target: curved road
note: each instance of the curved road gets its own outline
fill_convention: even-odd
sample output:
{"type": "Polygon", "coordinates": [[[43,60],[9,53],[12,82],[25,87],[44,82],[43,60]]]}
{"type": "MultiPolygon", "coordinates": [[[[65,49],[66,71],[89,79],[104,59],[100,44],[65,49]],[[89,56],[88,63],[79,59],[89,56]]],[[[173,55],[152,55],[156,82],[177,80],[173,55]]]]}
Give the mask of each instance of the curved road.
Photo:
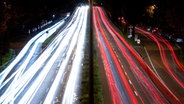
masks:
{"type": "Polygon", "coordinates": [[[180,99],[173,93],[153,71],[141,57],[126,40],[122,37],[120,33],[121,33],[110,21],[107,17],[103,9],[97,6],[93,8],[93,18],[96,38],[97,42],[100,52],[102,55],[101,57],[103,61],[106,74],[109,86],[109,90],[110,90],[112,96],[111,96],[113,103],[131,103],[129,104],[135,103],[133,104],[140,103],[168,103],[172,102],[172,103],[176,102],[181,103],[180,99]]]}

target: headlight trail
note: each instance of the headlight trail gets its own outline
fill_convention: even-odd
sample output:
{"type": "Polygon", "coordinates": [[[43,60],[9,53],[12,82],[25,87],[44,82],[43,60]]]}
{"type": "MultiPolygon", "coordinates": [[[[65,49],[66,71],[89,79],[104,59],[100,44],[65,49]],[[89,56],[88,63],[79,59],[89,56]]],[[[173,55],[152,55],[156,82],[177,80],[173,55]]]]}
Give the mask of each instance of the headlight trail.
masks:
{"type": "Polygon", "coordinates": [[[6,80],[10,80],[5,78],[8,76],[9,76],[9,78],[13,77],[16,74],[12,74],[12,73],[16,73],[21,70],[15,69],[14,68],[17,64],[18,66],[18,62],[20,62],[25,55],[27,53],[28,53],[30,58],[26,59],[28,60],[26,61],[24,61],[22,62],[23,64],[21,65],[26,65],[22,67],[26,68],[25,67],[27,64],[29,60],[28,59],[30,59],[34,53],[35,49],[37,47],[38,43],[41,43],[53,33],[65,22],[62,20],[60,21],[51,27],[44,30],[39,33],[28,42],[16,57],[10,65],[6,68],[4,70],[1,74],[0,77],[1,75],[0,81],[0,85],[2,85],[4,81],[5,82],[6,80]],[[35,47],[35,48],[33,48],[33,50],[29,52],[29,47],[30,49],[31,45],[35,45],[33,47],[35,47]],[[48,31],[51,33],[46,34],[46,31],[48,31]],[[10,71],[14,70],[13,71],[15,72],[10,73],[10,71]],[[38,41],[40,42],[35,42],[38,41]],[[10,75],[8,75],[9,73],[10,75]],[[12,75],[13,75],[12,77],[11,75],[12,75]]]}
{"type": "MultiPolygon", "coordinates": [[[[1,88],[5,88],[8,83],[9,85],[1,95],[0,102],[7,103],[25,103],[44,102],[44,98],[47,103],[50,102],[55,102],[55,97],[57,96],[57,92],[52,92],[53,90],[57,91],[58,89],[66,87],[66,91],[62,96],[64,97],[59,100],[62,101],[70,101],[74,99],[73,96],[68,96],[67,92],[75,94],[77,93],[76,87],[74,83],[78,83],[79,77],[79,73],[81,69],[82,59],[81,55],[83,55],[84,51],[84,43],[86,32],[85,33],[87,22],[87,16],[88,6],[82,6],[77,8],[71,19],[64,28],[53,40],[40,55],[31,65],[29,60],[33,57],[34,53],[38,46],[40,44],[43,42],[58,29],[61,25],[56,28],[51,28],[54,30],[46,30],[40,35],[35,38],[26,46],[26,50],[24,49],[22,50],[25,54],[20,53],[24,58],[26,53],[27,54],[23,66],[18,67],[14,73],[10,75],[10,79],[2,80],[2,84],[1,88]],[[41,92],[43,89],[48,90],[47,85],[49,88],[47,95],[40,95],[40,99],[37,101],[34,100],[37,94],[44,94],[41,92]],[[54,75],[56,73],[56,76],[54,76],[53,82],[47,84],[43,82],[50,77],[50,75],[54,75]],[[60,84],[66,77],[70,80],[62,83],[66,83],[66,85],[60,84]],[[65,73],[68,73],[69,76],[65,76],[65,73]],[[70,83],[73,86],[71,91],[70,83]],[[29,55],[25,52],[29,50],[29,55]],[[31,66],[27,67],[28,63],[31,66]],[[52,73],[53,70],[55,73],[52,73]],[[48,31],[48,33],[44,32],[48,31]],[[30,47],[32,47],[30,51],[30,47]]],[[[8,75],[10,71],[7,68],[7,71],[0,75],[4,76],[8,75]]],[[[13,64],[12,68],[17,64],[13,64]]],[[[21,56],[20,58],[19,60],[21,60],[21,56]]]]}
{"type": "Polygon", "coordinates": [[[86,28],[87,20],[87,16],[88,12],[87,12],[89,7],[87,6],[85,6],[81,8],[83,12],[83,14],[81,18],[81,25],[78,26],[81,26],[79,31],[80,32],[78,33],[82,35],[78,35],[77,39],[76,48],[76,54],[75,54],[71,68],[71,72],[69,76],[68,83],[67,83],[63,98],[62,103],[63,104],[73,104],[71,103],[75,102],[75,98],[74,100],[75,95],[77,92],[75,88],[76,88],[76,85],[78,85],[78,79],[80,75],[81,65],[82,59],[84,58],[83,56],[84,52],[85,40],[86,28]]]}
{"type": "MultiPolygon", "coordinates": [[[[77,7],[72,17],[58,33],[52,41],[38,57],[30,64],[30,60],[33,56],[39,44],[45,41],[49,34],[51,35],[58,29],[52,30],[47,30],[48,34],[44,35],[40,35],[33,43],[35,45],[29,45],[33,48],[26,48],[30,51],[29,54],[26,53],[25,63],[16,69],[16,73],[11,74],[11,78],[3,82],[1,89],[6,89],[2,93],[0,100],[0,103],[52,103],[60,101],[61,102],[67,102],[71,103],[74,102],[74,98],[78,91],[76,84],[79,82],[82,61],[84,57],[83,56],[84,53],[85,39],[87,22],[88,6],[80,6],[82,7],[77,7]],[[62,89],[65,89],[64,93],[58,91],[62,89]],[[7,84],[9,84],[8,86],[7,88],[7,84]]],[[[1,74],[4,75],[6,74],[1,74]]]]}

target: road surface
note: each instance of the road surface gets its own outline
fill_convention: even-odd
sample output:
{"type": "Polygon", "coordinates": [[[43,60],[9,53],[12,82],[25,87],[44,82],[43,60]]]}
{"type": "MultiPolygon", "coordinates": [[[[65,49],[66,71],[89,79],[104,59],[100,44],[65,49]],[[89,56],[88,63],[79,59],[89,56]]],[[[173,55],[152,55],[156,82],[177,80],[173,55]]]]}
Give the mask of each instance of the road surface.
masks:
{"type": "Polygon", "coordinates": [[[140,103],[174,103],[181,103],[181,99],[173,92],[167,86],[160,77],[157,76],[151,68],[142,58],[132,46],[121,36],[121,32],[112,24],[106,15],[103,9],[97,6],[93,8],[93,18],[96,38],[97,40],[97,45],[100,51],[104,66],[109,87],[111,94],[112,103],[131,103],[129,104],[135,103],[133,104],[140,103]]]}
{"type": "Polygon", "coordinates": [[[60,21],[53,26],[41,32],[31,39],[22,50],[13,62],[1,73],[0,86],[1,95],[0,99],[0,103],[31,103],[35,104],[39,103],[60,103],[67,104],[71,103],[76,102],[76,98],[78,93],[78,88],[77,84],[80,78],[80,72],[81,70],[85,44],[85,40],[87,20],[88,6],[83,5],[77,8],[74,12],[70,17],[70,19],[60,21]],[[53,34],[57,34],[56,36],[44,50],[40,53],[41,46],[44,41],[53,34]],[[66,20],[65,26],[62,26],[66,20]]]}

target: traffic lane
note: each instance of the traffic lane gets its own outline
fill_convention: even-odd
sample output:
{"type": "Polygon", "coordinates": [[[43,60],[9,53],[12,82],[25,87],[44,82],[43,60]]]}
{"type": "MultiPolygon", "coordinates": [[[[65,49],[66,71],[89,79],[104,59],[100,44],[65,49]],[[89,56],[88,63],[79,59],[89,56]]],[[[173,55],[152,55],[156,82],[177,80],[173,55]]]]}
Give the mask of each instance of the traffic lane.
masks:
{"type": "Polygon", "coordinates": [[[75,43],[75,46],[71,54],[73,53],[71,66],[71,72],[68,79],[66,87],[62,101],[62,103],[78,103],[80,102],[78,98],[80,95],[80,87],[79,83],[81,79],[82,66],[83,66],[82,62],[84,58],[85,42],[86,44],[85,38],[87,26],[87,22],[88,10],[89,6],[86,5],[85,7],[85,5],[81,7],[81,11],[82,13],[80,17],[78,25],[77,24],[78,30],[78,34],[74,34],[76,35],[76,40],[73,36],[74,40],[71,41],[75,43]],[[73,41],[77,40],[76,41],[76,42],[73,41]]]}
{"type": "MultiPolygon", "coordinates": [[[[144,36],[153,40],[157,45],[159,49],[160,54],[162,61],[162,62],[167,70],[171,77],[173,77],[173,78],[182,88],[184,85],[182,79],[183,79],[182,77],[183,71],[182,73],[183,68],[182,64],[179,61],[175,53],[173,48],[169,42],[167,40],[160,36],[151,34],[151,33],[144,31],[146,30],[142,30],[142,29],[137,27],[138,30],[144,34],[146,34],[148,35],[144,35],[144,36]]],[[[149,50],[149,46],[147,46],[148,48],[149,50]]]]}
{"type": "MultiPolygon", "coordinates": [[[[155,90],[154,90],[151,88],[153,92],[152,93],[154,93],[157,92],[157,94],[159,95],[159,92],[157,92],[156,88],[154,88],[155,90]],[[154,91],[156,91],[154,92],[154,91]]],[[[164,101],[164,98],[163,99],[160,99],[160,97],[156,95],[153,96],[157,97],[157,99],[160,99],[161,102],[163,100],[164,101]]],[[[149,83],[149,81],[146,82],[149,83]]],[[[161,94],[160,96],[162,96],[161,94]]],[[[130,48],[129,48],[130,49],[130,48]]],[[[135,53],[134,54],[135,54],[135,53]]],[[[128,56],[128,55],[127,55],[128,56]]],[[[134,56],[135,56],[135,55],[134,56]]],[[[138,57],[138,56],[137,56],[138,57]]],[[[145,80],[146,81],[146,80],[145,80]]],[[[151,86],[151,85],[150,86],[151,86]]],[[[166,101],[167,102],[167,101],[166,101]]]]}
{"type": "MultiPolygon", "coordinates": [[[[54,28],[54,31],[56,27],[56,29],[64,23],[64,21],[62,20],[60,21],[56,23],[52,26],[44,30],[39,33],[29,41],[28,42],[21,51],[16,57],[13,61],[1,74],[3,74],[1,80],[0,79],[0,84],[3,83],[4,80],[6,80],[5,77],[7,78],[7,74],[8,76],[12,76],[11,75],[10,71],[13,72],[17,70],[19,69],[16,68],[14,69],[15,66],[19,66],[18,67],[23,64],[18,64],[20,63],[18,62],[23,63],[19,61],[21,60],[24,61],[26,57],[23,56],[27,53],[28,53],[30,48],[33,44],[34,43],[43,35],[45,35],[46,31],[53,31],[54,28]],[[12,71],[13,69],[14,71],[12,71]]],[[[51,34],[53,33],[51,32],[50,32],[51,34]]]]}
{"type": "MultiPolygon", "coordinates": [[[[49,51],[52,50],[53,49],[49,48],[50,50],[48,51],[45,51],[45,53],[39,57],[37,61],[33,64],[34,65],[30,67],[30,69],[17,80],[16,83],[12,83],[10,87],[9,85],[9,89],[10,89],[12,90],[8,90],[7,93],[4,93],[1,100],[3,102],[14,102],[14,100],[15,100],[22,95],[22,94],[27,93],[28,89],[33,86],[33,83],[42,70],[38,70],[41,69],[43,69],[43,64],[50,54],[47,53],[51,52],[50,53],[53,51],[49,51]],[[48,55],[45,55],[46,54],[48,55]]],[[[34,86],[38,84],[36,82],[36,84],[34,86]]]]}
{"type": "MultiPolygon", "coordinates": [[[[96,36],[96,37],[98,41],[98,46],[101,53],[101,55],[103,62],[104,66],[105,70],[104,68],[107,78],[106,76],[108,83],[112,99],[112,102],[115,103],[120,103],[121,101],[121,99],[118,91],[116,90],[118,90],[115,83],[115,79],[114,79],[110,66],[111,68],[111,66],[108,59],[104,48],[102,44],[102,40],[99,38],[102,36],[96,36]]],[[[96,33],[94,34],[98,34],[100,33],[96,33]]]]}
{"type": "Polygon", "coordinates": [[[101,57],[103,61],[104,66],[105,70],[104,68],[106,76],[109,87],[110,92],[111,94],[111,98],[113,103],[120,103],[121,101],[121,99],[117,90],[117,88],[115,84],[114,84],[115,82],[111,71],[110,66],[106,53],[102,44],[101,37],[100,39],[101,35],[100,37],[99,27],[98,29],[96,18],[97,18],[95,13],[96,11],[94,7],[93,10],[93,22],[95,30],[95,34],[99,50],[101,54],[101,57]]]}
{"type": "Polygon", "coordinates": [[[176,66],[172,57],[171,57],[171,53],[168,51],[172,51],[166,46],[168,45],[163,44],[160,39],[155,36],[156,35],[150,35],[152,34],[138,27],[136,27],[138,32],[141,34],[141,40],[143,37],[143,42],[147,44],[144,45],[145,50],[148,54],[148,59],[150,56],[150,59],[154,66],[154,71],[157,75],[157,76],[161,78],[171,91],[176,95],[179,101],[180,98],[180,102],[182,98],[180,97],[184,94],[181,94],[181,90],[184,90],[181,87],[182,84],[180,83],[181,81],[180,77],[177,81],[175,79],[180,76],[177,76],[177,77],[171,72],[172,68],[169,67],[172,66],[175,70],[177,67],[174,68],[174,66],[176,66]],[[179,85],[178,82],[181,84],[179,85]],[[170,56],[171,58],[169,58],[170,56]],[[170,59],[170,63],[169,61],[170,59]],[[178,90],[179,88],[180,90],[178,90]]]}
{"type": "MultiPolygon", "coordinates": [[[[129,68],[127,69],[130,69],[129,65],[128,67],[129,64],[124,65],[129,68]]],[[[137,92],[136,94],[137,91],[135,90],[134,92],[136,96],[137,92]]],[[[129,82],[130,83],[132,84],[130,79],[129,82]]],[[[122,56],[122,53],[120,52],[121,55],[120,56],[122,56]]],[[[111,41],[111,43],[114,43],[112,41],[111,41]]],[[[111,36],[110,40],[112,38],[111,36]]],[[[116,49],[119,50],[119,48],[116,49]]],[[[126,73],[125,71],[126,75],[128,74],[126,73]]],[[[116,56],[118,57],[120,57],[118,56],[116,56]]],[[[117,58],[119,59],[121,58],[117,58]]],[[[116,44],[115,43],[115,45],[116,45],[116,44]]],[[[127,63],[128,63],[128,62],[127,61],[127,63]]],[[[123,65],[122,64],[122,66],[123,66],[123,65]]],[[[132,75],[131,74],[131,76],[132,76],[132,75]]],[[[112,44],[111,44],[111,45],[112,45],[112,44]]]]}
{"type": "MultiPolygon", "coordinates": [[[[24,55],[23,59],[21,59],[18,64],[19,65],[15,65],[15,67],[11,70],[7,76],[6,75],[5,82],[0,86],[2,87],[0,92],[3,94],[9,87],[7,87],[7,85],[11,85],[11,83],[14,83],[17,78],[21,77],[22,74],[26,71],[27,71],[27,70],[29,67],[33,62],[33,61],[32,59],[32,63],[29,64],[29,66],[27,65],[29,61],[30,58],[27,58],[30,56],[30,52],[28,52],[24,55]],[[27,63],[26,61],[27,59],[27,63]]],[[[38,45],[38,50],[34,52],[34,53],[38,52],[41,46],[42,45],[38,45]]],[[[37,46],[37,45],[32,46],[31,44],[30,50],[32,50],[32,47],[37,46]]],[[[34,56],[34,57],[38,57],[38,54],[37,54],[35,55],[34,56]]]]}
{"type": "MultiPolygon", "coordinates": [[[[15,89],[17,90],[14,90],[14,93],[21,93],[22,89],[23,91],[26,85],[24,84],[28,84],[30,80],[31,80],[35,73],[37,73],[38,70],[45,61],[49,56],[49,54],[51,54],[54,49],[54,48],[57,43],[54,43],[52,47],[48,47],[46,51],[44,51],[44,54],[40,55],[40,56],[30,68],[27,72],[24,72],[26,73],[22,75],[18,80],[19,81],[15,81],[17,82],[11,85],[13,86],[17,86],[17,85],[19,86],[15,89]],[[28,74],[31,72],[33,74],[28,74]],[[21,87],[21,91],[20,89],[21,87]],[[22,80],[23,79],[25,80],[22,80]],[[17,92],[18,91],[20,92],[17,92]]],[[[3,96],[9,96],[7,95],[10,94],[11,94],[12,90],[9,92],[8,91],[8,94],[3,94],[5,95],[3,96]]],[[[9,87],[11,87],[10,85],[9,87]]]]}
{"type": "Polygon", "coordinates": [[[183,89],[177,82],[173,77],[173,75],[178,76],[175,78],[178,78],[183,84],[183,74],[181,70],[178,65],[180,64],[177,59],[174,59],[175,55],[174,50],[168,42],[168,41],[159,36],[159,37],[156,35],[154,35],[157,39],[160,45],[164,46],[163,47],[164,52],[161,54],[165,54],[165,61],[166,61],[169,68],[166,69],[162,63],[161,59],[159,59],[159,54],[160,50],[158,48],[155,44],[154,40],[148,37],[150,35],[146,35],[144,36],[148,38],[146,39],[152,42],[149,43],[150,44],[152,45],[148,45],[148,44],[147,40],[146,42],[145,46],[147,50],[150,55],[153,64],[154,64],[157,75],[161,78],[172,91],[173,92],[177,95],[179,99],[182,99],[183,94],[182,91],[183,89]],[[156,48],[152,48],[154,46],[156,48]],[[150,47],[151,46],[152,46],[151,49],[150,47]],[[170,72],[167,71],[169,70],[170,72]],[[170,74],[171,73],[173,74],[170,74]]]}
{"type": "MultiPolygon", "coordinates": [[[[118,47],[116,42],[114,41],[113,37],[109,37],[109,42],[110,40],[112,47],[113,45],[113,49],[116,55],[116,56],[121,64],[122,68],[122,70],[126,76],[130,85],[131,85],[133,90],[134,90],[134,93],[140,103],[146,102],[144,103],[150,103],[155,101],[152,96],[152,94],[149,94],[150,90],[148,89],[147,91],[146,89],[144,85],[145,84],[141,84],[142,80],[141,81],[139,77],[138,79],[137,73],[138,74],[135,70],[136,69],[132,67],[132,64],[136,63],[138,68],[139,66],[139,70],[141,70],[141,66],[137,63],[135,58],[133,58],[132,54],[129,53],[131,52],[126,52],[126,54],[132,58],[134,59],[129,60],[125,57],[128,57],[124,55],[125,53],[121,51],[119,47],[118,47]]],[[[125,48],[126,51],[128,51],[125,46],[121,43],[121,47],[125,48]]]]}
{"type": "Polygon", "coordinates": [[[172,70],[173,73],[181,73],[181,75],[175,75],[179,77],[180,77],[179,80],[181,78],[181,80],[184,74],[184,67],[180,61],[179,60],[174,50],[174,46],[173,45],[169,43],[169,41],[162,37],[158,35],[156,35],[156,38],[160,40],[160,43],[164,46],[164,50],[167,52],[165,52],[167,57],[166,57],[171,68],[172,69],[176,69],[174,71],[172,70]]]}
{"type": "Polygon", "coordinates": [[[170,51],[173,58],[175,62],[178,66],[180,69],[180,71],[184,73],[184,65],[182,63],[182,61],[181,63],[177,56],[174,50],[176,50],[174,48],[178,49],[179,47],[174,45],[168,41],[168,40],[157,34],[155,35],[157,39],[159,39],[169,50],[170,51]]]}
{"type": "MultiPolygon", "coordinates": [[[[60,47],[64,47],[65,48],[65,52],[64,53],[60,53],[64,58],[65,56],[65,58],[58,66],[62,65],[60,66],[63,68],[64,68],[65,69],[60,69],[59,71],[62,70],[66,69],[65,68],[64,66],[67,66],[69,60],[68,59],[66,60],[66,57],[69,56],[70,58],[71,54],[72,53],[70,53],[73,49],[74,48],[70,46],[75,46],[75,44],[73,45],[70,44],[73,43],[72,38],[77,37],[73,34],[76,34],[76,29],[78,28],[77,26],[78,22],[79,21],[75,20],[76,16],[69,24],[70,25],[66,26],[66,29],[63,29],[65,30],[60,33],[66,34],[63,40],[63,37],[62,39],[63,41],[59,44],[62,44],[58,46],[60,47]],[[70,24],[73,23],[73,25],[70,24]],[[70,52],[68,52],[69,49],[70,52]],[[75,21],[77,22],[74,22],[75,21]]],[[[55,95],[49,94],[50,90],[49,88],[49,92],[47,89],[49,95],[45,96],[47,97],[48,96],[50,98],[49,101],[50,102],[53,100],[55,95]]],[[[56,85],[54,83],[56,79],[54,79],[54,81],[51,87],[56,85]]],[[[58,53],[59,50],[60,51],[62,50],[59,48],[57,48],[58,51],[56,52],[54,53],[58,53]]],[[[58,92],[56,92],[57,88],[53,90],[56,90],[51,93],[58,92]]],[[[43,99],[41,100],[39,101],[42,102],[45,100],[43,99]]],[[[77,13],[76,13],[76,15],[81,15],[77,13]]],[[[57,36],[56,39],[53,40],[58,40],[57,36]]],[[[64,72],[60,74],[65,74],[64,72]]],[[[59,82],[61,81],[57,82],[55,83],[61,83],[59,82]]],[[[62,75],[59,76],[59,77],[60,78],[62,75]]],[[[53,55],[51,58],[54,57],[53,55]]],[[[56,57],[58,57],[57,55],[56,57]]],[[[57,85],[56,87],[58,87],[57,85]]]]}
{"type": "MultiPolygon", "coordinates": [[[[102,33],[102,37],[103,37],[108,48],[108,52],[109,51],[111,55],[113,60],[116,67],[116,69],[118,73],[120,78],[114,79],[116,80],[120,79],[121,83],[119,84],[118,82],[116,86],[120,87],[119,88],[119,91],[122,92],[124,92],[120,95],[123,103],[124,102],[132,102],[137,103],[136,98],[134,98],[135,96],[134,97],[133,92],[130,87],[127,80],[121,70],[122,70],[120,65],[110,45],[110,44],[107,39],[105,35],[105,32],[100,25],[100,23],[98,19],[96,20],[98,24],[96,25],[100,26],[97,28],[99,28],[101,33],[102,33]],[[121,86],[119,86],[120,84],[124,86],[124,88],[121,86]],[[130,100],[130,95],[131,97],[132,100],[130,100]],[[123,99],[122,97],[123,95],[124,97],[123,99]],[[123,90],[125,89],[128,91],[123,90]]],[[[116,76],[115,74],[114,76],[116,76]]]]}
{"type": "MultiPolygon", "coordinates": [[[[111,35],[107,35],[108,38],[111,43],[111,47],[112,46],[117,58],[118,58],[119,62],[120,62],[125,75],[126,75],[127,78],[130,85],[131,85],[135,95],[139,101],[140,102],[152,102],[154,101],[152,96],[152,100],[150,99],[151,97],[149,97],[153,94],[148,94],[149,91],[150,93],[150,90],[145,91],[145,88],[142,87],[144,86],[140,84],[141,81],[136,78],[135,71],[133,74],[132,70],[135,70],[131,67],[132,65],[130,61],[129,63],[129,59],[128,61],[123,54],[125,54],[121,52],[115,41],[111,35]],[[138,89],[140,90],[137,90],[138,89]]],[[[127,52],[129,55],[128,56],[132,57],[134,61],[134,63],[139,64],[136,61],[135,57],[134,59],[133,56],[129,53],[131,52],[127,52]]],[[[121,47],[126,48],[124,49],[128,51],[128,50],[121,42],[121,47]]]]}
{"type": "MultiPolygon", "coordinates": [[[[30,103],[37,104],[43,103],[45,99],[46,98],[50,88],[52,85],[58,73],[59,69],[60,70],[59,66],[60,67],[59,65],[61,62],[63,58],[59,57],[57,57],[61,59],[59,60],[57,60],[52,66],[50,70],[42,83],[39,87],[35,94],[33,96],[32,94],[32,99],[30,99],[30,103]]],[[[62,78],[65,76],[63,75],[60,77],[62,78]]]]}
{"type": "MultiPolygon", "coordinates": [[[[59,65],[55,65],[58,63],[56,62],[55,64],[55,60],[60,60],[66,57],[67,52],[69,47],[70,47],[70,42],[69,44],[70,40],[71,42],[72,34],[68,34],[72,32],[71,31],[75,32],[75,29],[72,28],[72,26],[68,26],[66,30],[69,32],[64,31],[59,34],[58,36],[61,36],[58,38],[57,36],[55,40],[54,38],[54,42],[51,43],[51,44],[55,42],[55,41],[59,41],[58,47],[55,48],[55,52],[56,53],[52,52],[53,54],[49,61],[44,63],[46,64],[46,65],[44,69],[45,70],[53,70],[56,69],[51,67],[48,69],[48,67],[53,65],[53,67],[56,66],[60,67],[60,64],[62,64],[62,61],[57,64],[59,65]],[[64,34],[66,35],[63,35],[64,34]]],[[[28,93],[27,91],[27,97],[30,98],[32,98],[28,101],[32,101],[35,102],[35,100],[32,100],[33,97],[37,97],[36,98],[36,99],[41,99],[36,101],[42,102],[43,102],[45,98],[48,95],[46,95],[41,92],[48,92],[50,87],[51,87],[52,84],[47,83],[47,84],[43,83],[45,80],[49,78],[50,77],[46,77],[51,75],[49,74],[52,74],[47,71],[43,71],[48,73],[47,74],[47,76],[44,75],[44,78],[47,78],[42,80],[44,81],[43,82],[39,82],[44,84],[38,86],[38,91],[37,89],[35,94],[34,92],[33,95],[30,94],[30,92],[28,93]],[[39,98],[38,97],[35,96],[39,96],[39,98]],[[32,97],[30,96],[34,96],[32,97]]],[[[50,80],[52,80],[48,82],[52,82],[56,79],[52,78],[50,78],[50,80]]],[[[24,100],[25,95],[22,99],[23,102],[24,100]]],[[[57,69],[56,72],[57,74],[57,69]]],[[[35,83],[34,85],[36,85],[35,83]]]]}

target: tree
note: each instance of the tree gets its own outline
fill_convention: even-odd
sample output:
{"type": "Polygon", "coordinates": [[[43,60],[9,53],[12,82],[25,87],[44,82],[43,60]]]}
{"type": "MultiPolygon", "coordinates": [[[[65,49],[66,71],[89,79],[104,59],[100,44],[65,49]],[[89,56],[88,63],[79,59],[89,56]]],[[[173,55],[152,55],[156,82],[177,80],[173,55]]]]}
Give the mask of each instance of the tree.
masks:
{"type": "Polygon", "coordinates": [[[0,66],[2,63],[2,55],[5,54],[5,53],[8,49],[9,45],[8,32],[7,34],[8,30],[7,32],[8,28],[8,24],[7,26],[9,19],[10,21],[11,16],[10,15],[11,5],[10,5],[5,2],[0,2],[0,15],[1,13],[0,18],[0,38],[1,36],[0,41],[0,66]]]}
{"type": "MultiPolygon", "coordinates": [[[[63,13],[72,12],[81,0],[71,0],[69,3],[68,0],[44,0],[46,1],[40,0],[1,0],[0,3],[0,56],[6,52],[9,48],[9,42],[15,40],[16,42],[18,38],[16,37],[24,36],[25,38],[25,35],[28,29],[33,28],[33,26],[37,26],[44,20],[50,20],[53,14],[59,14],[63,13]]],[[[83,2],[87,2],[87,0],[83,0],[83,2]]],[[[0,66],[1,64],[2,62],[0,62],[0,66]]],[[[0,59],[2,61],[1,58],[0,59]]]]}
{"type": "Polygon", "coordinates": [[[143,17],[144,12],[145,14],[146,8],[146,7],[152,3],[152,1],[146,0],[139,0],[135,1],[133,0],[129,0],[125,2],[124,2],[121,11],[122,9],[122,12],[126,21],[127,21],[127,25],[129,25],[133,26],[132,31],[133,38],[134,36],[135,30],[134,29],[137,24],[140,23],[143,17]]]}
{"type": "Polygon", "coordinates": [[[165,17],[167,19],[165,19],[169,26],[170,27],[176,31],[178,32],[182,32],[183,31],[184,33],[184,27],[183,29],[184,23],[184,15],[182,15],[184,8],[182,3],[181,2],[177,2],[177,1],[173,3],[172,4],[169,9],[168,7],[167,10],[165,14],[166,14],[165,17]]]}
{"type": "Polygon", "coordinates": [[[112,20],[115,22],[118,21],[118,17],[122,17],[123,16],[127,23],[127,25],[132,25],[133,27],[133,34],[132,34],[134,37],[134,26],[139,23],[142,20],[143,16],[144,12],[145,14],[146,7],[152,3],[152,1],[146,0],[128,0],[124,1],[116,0],[111,0],[105,1],[106,0],[102,1],[105,2],[105,8],[111,8],[107,10],[110,10],[112,16],[112,20]]]}

